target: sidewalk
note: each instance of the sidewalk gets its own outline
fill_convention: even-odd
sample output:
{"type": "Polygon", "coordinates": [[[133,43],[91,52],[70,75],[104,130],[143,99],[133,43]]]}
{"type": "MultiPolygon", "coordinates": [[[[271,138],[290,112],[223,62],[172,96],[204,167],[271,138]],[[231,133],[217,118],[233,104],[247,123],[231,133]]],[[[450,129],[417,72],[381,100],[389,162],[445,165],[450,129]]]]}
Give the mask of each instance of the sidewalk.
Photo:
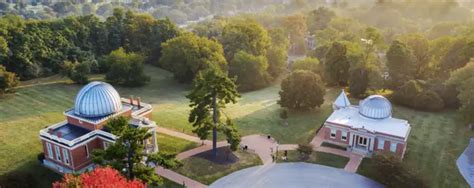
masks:
{"type": "Polygon", "coordinates": [[[166,169],[165,169],[162,167],[157,167],[155,171],[157,174],[172,181],[181,185],[184,183],[185,187],[194,188],[204,188],[208,186],[199,182],[182,175],[170,170],[166,169]]]}

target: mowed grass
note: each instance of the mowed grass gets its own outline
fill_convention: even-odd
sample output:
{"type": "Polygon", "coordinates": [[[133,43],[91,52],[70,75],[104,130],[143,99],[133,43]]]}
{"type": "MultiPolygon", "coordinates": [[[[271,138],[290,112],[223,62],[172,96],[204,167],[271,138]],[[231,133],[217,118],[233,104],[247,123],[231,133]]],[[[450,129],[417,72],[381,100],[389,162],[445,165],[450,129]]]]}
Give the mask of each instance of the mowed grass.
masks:
{"type": "Polygon", "coordinates": [[[237,162],[230,164],[221,164],[215,163],[201,157],[193,156],[182,161],[183,166],[175,170],[179,173],[186,176],[198,181],[204,184],[209,185],[218,179],[227,175],[233,172],[246,168],[263,164],[257,154],[246,152],[238,151],[233,153],[238,158],[237,162]]]}
{"type": "Polygon", "coordinates": [[[159,148],[159,152],[169,153],[173,153],[177,154],[194,148],[198,146],[198,144],[194,142],[192,142],[182,139],[164,134],[157,134],[157,140],[159,148]]]}
{"type": "Polygon", "coordinates": [[[328,153],[320,152],[312,152],[312,153],[306,161],[304,161],[300,160],[300,154],[296,151],[288,151],[288,156],[287,154],[288,159],[285,161],[281,158],[283,154],[284,153],[280,153],[278,157],[278,161],[276,162],[304,162],[317,164],[338,168],[344,168],[347,163],[348,163],[349,159],[349,158],[344,157],[328,153]]]}
{"type": "MultiPolygon", "coordinates": [[[[40,167],[37,163],[36,155],[42,151],[38,135],[39,130],[54,123],[64,120],[63,111],[73,106],[74,97],[81,87],[76,85],[60,82],[46,85],[31,86],[18,89],[17,93],[0,98],[0,175],[19,170],[37,172],[40,167]]],[[[455,161],[467,145],[470,137],[474,136],[473,132],[469,130],[459,114],[454,109],[437,113],[422,112],[400,107],[394,105],[394,117],[408,119],[412,126],[412,131],[408,142],[408,149],[404,160],[405,164],[420,170],[430,181],[431,187],[466,187],[467,185],[456,168],[455,161]]],[[[321,109],[309,112],[294,112],[289,114],[288,126],[279,118],[280,108],[277,103],[279,86],[275,84],[267,88],[253,92],[243,93],[237,104],[229,105],[225,111],[227,115],[235,120],[239,130],[243,135],[256,134],[269,134],[276,138],[280,143],[307,143],[314,135],[315,131],[324,121],[332,111],[331,104],[339,93],[341,89],[331,89],[327,90],[326,100],[321,109]]],[[[169,72],[150,66],[146,66],[146,73],[152,77],[152,81],[144,87],[130,88],[116,87],[123,98],[132,95],[141,97],[142,101],[150,103],[154,106],[153,119],[161,126],[190,134],[192,134],[192,127],[187,121],[189,110],[188,101],[185,97],[192,86],[177,83],[169,72]]],[[[39,175],[35,175],[39,180],[43,177],[39,175]]],[[[35,81],[28,84],[36,84],[35,81]]]]}

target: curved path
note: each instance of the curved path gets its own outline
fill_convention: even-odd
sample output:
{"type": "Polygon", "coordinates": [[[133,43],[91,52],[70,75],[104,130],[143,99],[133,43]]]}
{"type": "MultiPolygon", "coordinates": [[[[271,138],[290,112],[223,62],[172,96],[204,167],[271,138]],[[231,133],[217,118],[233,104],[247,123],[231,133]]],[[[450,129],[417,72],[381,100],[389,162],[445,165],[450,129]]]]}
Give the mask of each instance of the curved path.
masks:
{"type": "Polygon", "coordinates": [[[334,168],[321,165],[304,163],[279,163],[281,164],[276,164],[252,167],[235,172],[218,180],[209,186],[212,188],[220,188],[224,187],[229,188],[238,188],[242,187],[249,188],[257,188],[268,187],[277,188],[300,187],[336,187],[367,188],[376,188],[384,186],[374,181],[363,176],[345,171],[341,169],[334,168]]]}

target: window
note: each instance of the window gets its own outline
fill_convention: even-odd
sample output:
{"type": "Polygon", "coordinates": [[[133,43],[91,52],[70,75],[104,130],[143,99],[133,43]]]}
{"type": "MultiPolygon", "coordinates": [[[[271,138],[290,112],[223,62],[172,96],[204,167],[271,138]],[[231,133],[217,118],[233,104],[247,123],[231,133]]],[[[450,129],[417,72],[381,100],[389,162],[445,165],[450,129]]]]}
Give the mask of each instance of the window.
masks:
{"type": "Polygon", "coordinates": [[[106,149],[112,144],[110,142],[104,141],[103,140],[103,145],[104,149],[106,149]]]}
{"type": "Polygon", "coordinates": [[[87,159],[88,157],[89,159],[89,153],[87,145],[87,143],[84,147],[87,159]]]}
{"type": "Polygon", "coordinates": [[[384,145],[385,143],[384,139],[380,138],[378,138],[378,144],[377,149],[382,150],[384,149],[384,145]]]}
{"type": "Polygon", "coordinates": [[[61,155],[60,148],[59,147],[55,145],[56,160],[59,161],[61,161],[61,155]]]}
{"type": "Polygon", "coordinates": [[[69,155],[69,154],[68,150],[67,150],[63,148],[62,152],[63,150],[64,163],[68,165],[70,164],[69,155]]]}
{"type": "Polygon", "coordinates": [[[397,143],[391,143],[390,147],[390,151],[392,152],[396,152],[396,149],[397,143]]]}
{"type": "Polygon", "coordinates": [[[48,155],[49,158],[53,159],[53,153],[51,144],[48,142],[46,142],[47,149],[48,155]]]}
{"type": "Polygon", "coordinates": [[[342,141],[346,141],[347,140],[347,136],[348,132],[344,131],[342,131],[341,139],[342,141]]]}
{"type": "Polygon", "coordinates": [[[330,137],[333,138],[337,137],[336,136],[336,130],[335,129],[331,129],[330,137]]]}

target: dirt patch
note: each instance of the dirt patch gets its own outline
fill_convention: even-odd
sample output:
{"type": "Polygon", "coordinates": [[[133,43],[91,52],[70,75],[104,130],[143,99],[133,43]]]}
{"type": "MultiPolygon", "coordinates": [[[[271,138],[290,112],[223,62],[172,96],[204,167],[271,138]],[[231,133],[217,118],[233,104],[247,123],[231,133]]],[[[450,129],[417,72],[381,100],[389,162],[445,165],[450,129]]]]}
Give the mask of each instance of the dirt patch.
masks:
{"type": "Polygon", "coordinates": [[[205,159],[211,161],[211,162],[223,165],[227,165],[235,163],[239,161],[239,158],[235,155],[233,154],[232,150],[228,147],[219,147],[221,148],[217,148],[217,157],[214,157],[213,149],[196,155],[194,156],[197,157],[205,159]]]}

